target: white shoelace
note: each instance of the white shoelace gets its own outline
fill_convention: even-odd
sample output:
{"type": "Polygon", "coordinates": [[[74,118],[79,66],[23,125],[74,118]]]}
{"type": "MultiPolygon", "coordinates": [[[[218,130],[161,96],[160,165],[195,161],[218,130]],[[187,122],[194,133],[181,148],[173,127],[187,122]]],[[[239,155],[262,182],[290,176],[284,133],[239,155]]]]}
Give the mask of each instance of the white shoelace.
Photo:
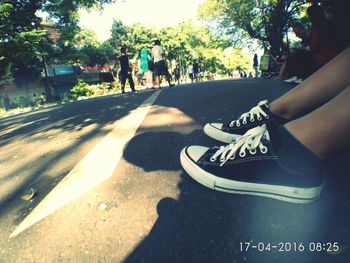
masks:
{"type": "Polygon", "coordinates": [[[260,101],[257,106],[253,107],[250,111],[242,114],[238,119],[230,122],[229,127],[233,127],[235,124],[238,128],[241,124],[241,120],[242,122],[242,124],[247,124],[247,120],[249,116],[250,122],[255,122],[255,117],[256,115],[256,119],[260,121],[263,117],[267,119],[269,119],[269,115],[262,110],[261,106],[266,104],[269,102],[266,100],[263,101],[260,101]]]}
{"type": "MultiPolygon", "coordinates": [[[[235,159],[236,152],[239,150],[239,156],[243,158],[246,154],[246,150],[249,150],[250,154],[254,155],[257,151],[258,146],[260,151],[263,154],[267,153],[268,150],[266,146],[264,146],[261,140],[264,135],[267,131],[266,123],[265,125],[255,127],[255,128],[249,130],[235,142],[230,144],[226,146],[221,146],[217,151],[210,159],[211,162],[215,162],[220,155],[220,162],[221,162],[220,166],[223,166],[230,158],[231,160],[235,159]]],[[[267,134],[268,140],[269,138],[268,132],[267,134]]]]}

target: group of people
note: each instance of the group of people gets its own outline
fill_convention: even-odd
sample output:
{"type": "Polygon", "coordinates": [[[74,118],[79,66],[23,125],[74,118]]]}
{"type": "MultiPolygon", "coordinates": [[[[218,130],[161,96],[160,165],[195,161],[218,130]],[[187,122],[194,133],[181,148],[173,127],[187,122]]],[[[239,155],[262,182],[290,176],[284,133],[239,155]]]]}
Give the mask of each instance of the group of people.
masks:
{"type": "Polygon", "coordinates": [[[194,60],[193,64],[191,65],[189,65],[188,70],[188,75],[191,81],[191,83],[195,82],[199,82],[198,81],[200,77],[200,70],[199,65],[197,61],[198,60],[194,60]]]}
{"type": "MultiPolygon", "coordinates": [[[[165,77],[171,87],[175,85],[171,83],[171,76],[169,72],[166,63],[165,49],[161,45],[160,40],[155,40],[151,53],[146,48],[140,49],[140,57],[138,65],[139,71],[142,75],[142,78],[145,78],[147,88],[156,88],[161,89],[161,80],[162,76],[166,76],[165,77]]],[[[126,47],[122,47],[120,51],[121,55],[118,59],[120,67],[119,75],[119,79],[121,83],[121,89],[122,93],[125,93],[125,88],[126,80],[128,80],[132,92],[136,92],[135,88],[135,84],[133,80],[132,73],[132,67],[130,63],[127,55],[127,51],[126,47]]]]}
{"type": "MultiPolygon", "coordinates": [[[[204,127],[204,134],[226,145],[211,148],[194,145],[185,147],[180,154],[180,160],[183,168],[194,180],[203,185],[214,190],[237,194],[243,194],[267,197],[294,203],[308,203],[317,199],[320,195],[324,184],[323,169],[323,163],[325,159],[350,150],[350,76],[349,72],[350,64],[350,33],[347,27],[350,23],[348,12],[349,2],[345,0],[321,1],[323,5],[332,4],[333,15],[334,35],[333,40],[339,54],[324,51],[325,44],[313,46],[318,39],[324,39],[319,29],[312,33],[310,47],[315,64],[319,69],[315,72],[309,72],[309,76],[304,75],[304,80],[296,87],[270,103],[266,99],[260,102],[248,111],[231,120],[221,123],[207,123],[204,127]]],[[[316,5],[307,10],[319,10],[322,6],[316,5]]]]}

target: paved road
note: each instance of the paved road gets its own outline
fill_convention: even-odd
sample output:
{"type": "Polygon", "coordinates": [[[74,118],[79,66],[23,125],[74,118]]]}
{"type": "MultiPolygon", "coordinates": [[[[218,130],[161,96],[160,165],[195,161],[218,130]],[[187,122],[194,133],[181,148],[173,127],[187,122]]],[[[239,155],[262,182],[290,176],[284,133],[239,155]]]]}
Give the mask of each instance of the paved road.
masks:
{"type": "Polygon", "coordinates": [[[321,198],[312,204],[302,205],[290,204],[271,199],[227,194],[206,189],[192,180],[181,168],[179,157],[180,150],[186,145],[195,144],[212,146],[218,143],[204,135],[201,128],[207,122],[227,119],[248,109],[263,99],[273,100],[293,87],[276,80],[223,80],[181,86],[156,92],[110,96],[83,101],[7,118],[0,120],[0,262],[206,262],[348,262],[350,246],[348,173],[346,167],[349,155],[341,156],[327,163],[329,175],[321,198]],[[319,252],[310,252],[315,242],[339,242],[341,253],[319,252]],[[240,244],[247,242],[260,246],[270,244],[270,251],[261,252],[251,247],[246,251],[242,251],[240,244]],[[21,198],[31,187],[38,192],[30,202],[21,198]],[[303,243],[304,251],[290,252],[285,250],[301,249],[303,243]]]}

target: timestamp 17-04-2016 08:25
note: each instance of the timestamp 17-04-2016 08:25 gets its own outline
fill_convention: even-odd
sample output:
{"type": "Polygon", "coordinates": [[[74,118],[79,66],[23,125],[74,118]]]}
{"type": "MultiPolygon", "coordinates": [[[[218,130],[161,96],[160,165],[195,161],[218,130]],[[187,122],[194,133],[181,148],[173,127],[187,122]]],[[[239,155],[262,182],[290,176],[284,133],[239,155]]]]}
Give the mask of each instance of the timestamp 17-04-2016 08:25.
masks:
{"type": "Polygon", "coordinates": [[[247,241],[239,243],[241,253],[242,252],[254,251],[263,252],[270,252],[268,251],[275,252],[323,252],[336,253],[340,251],[341,245],[337,242],[310,242],[306,243],[300,242],[280,242],[276,243],[264,242],[252,242],[247,241]]]}

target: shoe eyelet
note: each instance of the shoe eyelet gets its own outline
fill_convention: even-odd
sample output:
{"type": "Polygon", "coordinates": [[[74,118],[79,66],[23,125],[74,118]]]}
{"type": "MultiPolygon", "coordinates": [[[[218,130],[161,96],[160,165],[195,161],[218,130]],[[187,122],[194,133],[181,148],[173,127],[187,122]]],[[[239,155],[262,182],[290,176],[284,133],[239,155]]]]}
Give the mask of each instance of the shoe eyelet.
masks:
{"type": "Polygon", "coordinates": [[[239,151],[239,156],[242,158],[246,156],[246,152],[244,151],[240,152],[239,151]]]}
{"type": "Polygon", "coordinates": [[[243,120],[245,121],[242,121],[242,124],[245,124],[243,125],[247,124],[247,121],[243,120]]]}
{"type": "Polygon", "coordinates": [[[257,120],[260,121],[263,119],[259,116],[258,118],[257,116],[257,120]]]}
{"type": "Polygon", "coordinates": [[[229,126],[231,129],[234,125],[230,123],[229,126]]]}
{"type": "Polygon", "coordinates": [[[254,122],[255,120],[256,119],[252,118],[251,117],[250,122],[254,122]]]}
{"type": "Polygon", "coordinates": [[[265,146],[263,146],[260,150],[262,154],[266,154],[268,150],[269,149],[265,146]]]}
{"type": "Polygon", "coordinates": [[[270,118],[268,114],[265,118],[268,119],[270,118]]]}
{"type": "Polygon", "coordinates": [[[216,160],[216,158],[211,157],[210,160],[211,162],[215,162],[216,160]]]}
{"type": "Polygon", "coordinates": [[[240,125],[240,122],[237,122],[236,125],[238,127],[240,127],[241,123],[240,125]]]}
{"type": "Polygon", "coordinates": [[[225,158],[221,157],[220,160],[220,162],[224,162],[225,160],[225,158]]]}
{"type": "Polygon", "coordinates": [[[230,156],[230,160],[234,160],[235,159],[235,155],[234,154],[231,158],[230,156]]]}
{"type": "Polygon", "coordinates": [[[255,155],[256,153],[256,149],[251,149],[253,150],[249,150],[249,152],[251,155],[255,155]]]}

